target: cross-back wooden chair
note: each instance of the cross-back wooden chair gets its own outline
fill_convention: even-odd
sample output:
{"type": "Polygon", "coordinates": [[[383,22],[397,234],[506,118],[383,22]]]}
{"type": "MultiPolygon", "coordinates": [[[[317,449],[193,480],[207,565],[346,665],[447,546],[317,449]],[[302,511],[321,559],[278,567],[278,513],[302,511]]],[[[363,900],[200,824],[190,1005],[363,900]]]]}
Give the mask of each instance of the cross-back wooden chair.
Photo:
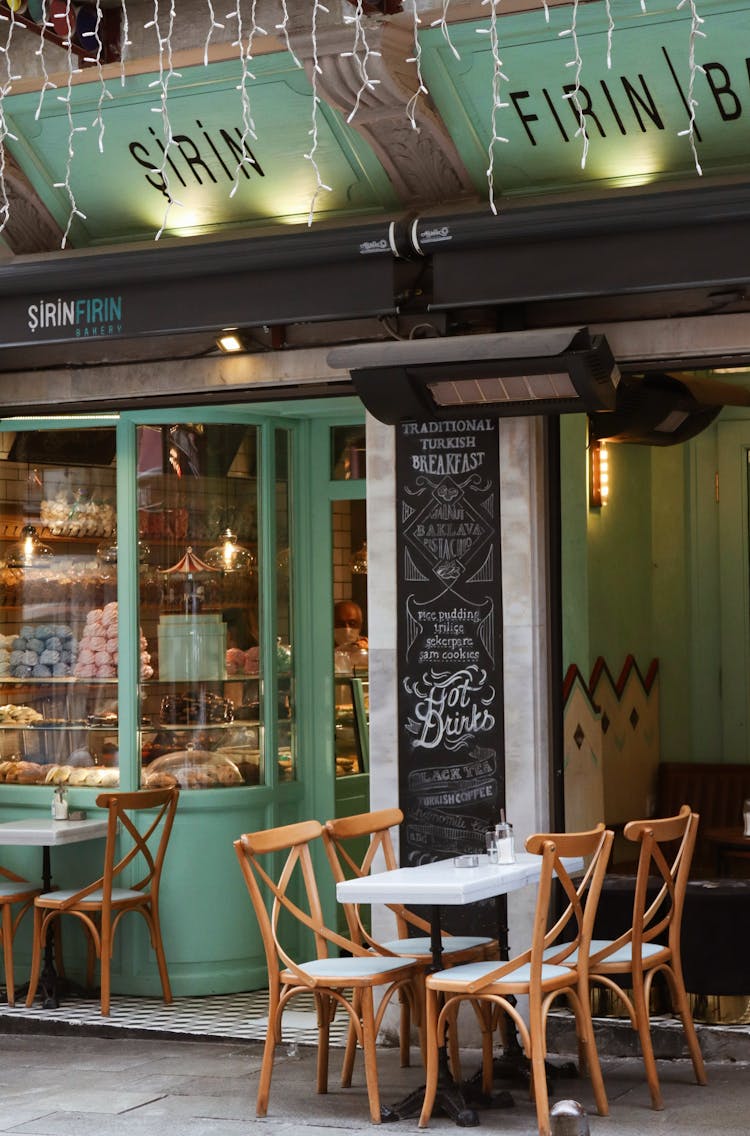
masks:
{"type": "Polygon", "coordinates": [[[0,866],[0,906],[2,910],[2,943],[7,1004],[12,1007],[15,1003],[13,943],[20,921],[32,905],[35,897],[42,889],[33,885],[8,869],[0,866]],[[19,904],[21,908],[14,913],[13,908],[19,904]]]}
{"type": "Polygon", "coordinates": [[[31,1007],[37,990],[45,944],[52,923],[62,915],[72,915],[79,919],[90,937],[86,985],[93,985],[94,958],[99,958],[101,977],[101,1014],[107,1016],[110,1009],[110,975],[114,936],[121,919],[128,911],[138,911],[147,923],[152,947],[155,953],[165,1003],[171,1003],[172,997],[161,933],[158,904],[160,879],[179,797],[178,788],[100,794],[96,799],[97,807],[108,810],[108,824],[102,874],[84,887],[58,890],[37,895],[34,901],[34,932],[32,964],[26,1005],[31,1007]],[[127,868],[135,862],[137,871],[145,873],[136,883],[121,886],[121,880],[127,868]],[[145,822],[143,832],[138,828],[138,813],[153,813],[145,822]]]}
{"type": "Polygon", "coordinates": [[[590,980],[608,987],[626,1006],[633,1028],[638,1032],[653,1109],[661,1109],[663,1105],[650,1031],[649,1001],[652,982],[658,972],[665,977],[671,996],[673,1009],[681,1019],[697,1083],[706,1084],[705,1068],[690,1010],[682,972],[680,942],[683,907],[699,819],[685,804],[678,814],[667,818],[631,821],[624,828],[624,837],[640,845],[631,925],[617,940],[592,940],[589,964],[590,980]],[[628,993],[615,979],[631,975],[632,995],[628,993]],[[659,884],[658,894],[649,901],[649,887],[655,877],[659,884]]]}
{"type": "Polygon", "coordinates": [[[482,1031],[482,1089],[489,1094],[492,1084],[492,1032],[500,1011],[513,1020],[531,1067],[531,1086],[541,1136],[550,1136],[549,1101],[545,1066],[547,1013],[553,1001],[562,994],[568,998],[575,1016],[581,1068],[589,1070],[598,1114],[607,1115],[608,1104],[595,1045],[588,994],[587,958],[596,910],[614,835],[602,825],[586,833],[536,834],[527,839],[526,850],[542,857],[531,943],[529,948],[507,961],[486,961],[464,964],[426,976],[427,1082],[419,1127],[427,1127],[438,1087],[439,1049],[444,1042],[446,1027],[455,1016],[461,1001],[469,1000],[476,1009],[482,1031]],[[553,879],[557,877],[569,902],[564,914],[553,921],[553,879]],[[584,857],[589,865],[579,881],[572,879],[560,857],[584,857]],[[515,1000],[524,994],[529,1000],[528,1023],[519,1012],[515,1000]],[[577,951],[580,962],[571,965],[570,956],[577,951]]]}
{"type": "MultiPolygon", "coordinates": [[[[336,881],[369,875],[372,870],[393,870],[399,866],[390,832],[404,821],[400,808],[390,808],[327,821],[323,829],[324,846],[336,881]],[[360,856],[363,838],[369,839],[364,854],[360,856]]],[[[420,964],[415,999],[401,998],[400,1044],[400,1064],[406,1068],[410,1062],[411,1005],[422,1006],[422,975],[432,959],[429,923],[401,904],[387,904],[395,917],[397,938],[379,941],[372,936],[359,904],[347,903],[343,905],[351,938],[386,956],[407,957],[414,959],[420,964]]],[[[448,965],[497,956],[497,941],[491,938],[467,935],[454,936],[444,933],[443,962],[448,965]]],[[[421,1029],[421,1013],[416,1023],[421,1029]]]]}
{"type": "MultiPolygon", "coordinates": [[[[384,1012],[394,993],[414,983],[415,965],[412,960],[378,955],[325,925],[309,846],[321,837],[322,825],[312,820],[265,831],[244,834],[234,845],[262,935],[268,970],[269,996],[269,1020],[257,1097],[257,1116],[267,1115],[275,1049],[281,1038],[283,1013],[292,999],[300,995],[312,995],[315,1001],[318,1026],[317,1092],[327,1093],[330,1025],[338,1008],[345,1012],[364,1055],[364,1066],[371,1120],[378,1124],[382,1119],[377,1075],[376,1040],[384,1012]],[[288,944],[282,941],[283,916],[298,935],[301,927],[312,935],[315,955],[297,962],[288,944]],[[274,874],[269,863],[278,853],[287,853],[280,871],[274,874]],[[376,1012],[373,994],[376,988],[382,995],[376,1012]],[[334,957],[330,952],[335,948],[346,953],[345,957],[334,957]]],[[[285,939],[290,937],[287,925],[285,939]]]]}

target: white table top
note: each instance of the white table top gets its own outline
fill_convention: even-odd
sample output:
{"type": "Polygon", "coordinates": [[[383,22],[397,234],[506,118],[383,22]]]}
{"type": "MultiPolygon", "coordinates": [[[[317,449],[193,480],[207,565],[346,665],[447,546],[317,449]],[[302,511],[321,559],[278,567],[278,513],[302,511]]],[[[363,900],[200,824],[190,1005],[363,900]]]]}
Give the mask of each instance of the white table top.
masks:
{"type": "MultiPolygon", "coordinates": [[[[523,852],[516,854],[516,863],[509,865],[490,864],[487,855],[480,855],[478,867],[466,868],[454,866],[453,858],[413,867],[405,867],[339,882],[335,888],[338,902],[365,903],[397,903],[435,905],[459,905],[471,903],[517,890],[539,879],[541,868],[541,857],[523,852]]],[[[580,873],[584,868],[583,859],[566,857],[562,862],[571,874],[580,873]]]]}
{"type": "Polygon", "coordinates": [[[105,837],[107,833],[108,819],[87,818],[82,820],[74,820],[58,821],[51,818],[38,817],[0,823],[0,845],[35,846],[54,846],[85,841],[105,837]]]}

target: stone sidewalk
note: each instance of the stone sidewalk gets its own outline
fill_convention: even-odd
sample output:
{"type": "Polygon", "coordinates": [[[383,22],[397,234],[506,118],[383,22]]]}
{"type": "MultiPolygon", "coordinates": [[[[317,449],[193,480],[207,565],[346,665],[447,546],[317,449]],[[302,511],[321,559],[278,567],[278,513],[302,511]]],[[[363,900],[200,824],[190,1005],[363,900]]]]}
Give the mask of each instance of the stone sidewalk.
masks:
{"type": "MultiPolygon", "coordinates": [[[[297,1136],[302,1128],[314,1136],[341,1130],[354,1135],[372,1132],[359,1054],[353,1087],[343,1091],[338,1085],[342,1049],[332,1049],[329,1094],[315,1094],[315,1049],[302,1045],[294,1056],[284,1044],[278,1050],[267,1119],[255,1118],[255,1096],[262,1049],[258,1042],[56,1035],[0,1034],[0,1132],[24,1136],[248,1136],[265,1131],[278,1136],[297,1136]]],[[[591,1136],[661,1136],[691,1133],[718,1136],[746,1136],[750,1128],[750,1065],[725,1058],[708,1063],[709,1086],[694,1085],[690,1063],[680,1059],[659,1061],[666,1110],[656,1113],[650,1109],[640,1061],[634,1058],[607,1058],[603,1063],[611,1110],[608,1118],[590,1117],[591,1136]]],[[[514,1107],[480,1113],[480,1129],[529,1136],[536,1134],[535,1112],[524,1088],[514,1088],[514,1107]]],[[[396,1049],[379,1049],[380,1079],[383,1102],[393,1101],[420,1083],[420,1068],[400,1069],[396,1049]]],[[[576,1079],[562,1079],[557,1082],[553,1099],[576,1099],[588,1110],[593,1107],[589,1084],[576,1079]]],[[[445,1117],[433,1117],[430,1130],[448,1133],[455,1126],[445,1117]]],[[[416,1118],[385,1126],[390,1130],[417,1133],[416,1118]]],[[[465,1072],[470,1073],[479,1056],[468,1053],[465,1072]]]]}

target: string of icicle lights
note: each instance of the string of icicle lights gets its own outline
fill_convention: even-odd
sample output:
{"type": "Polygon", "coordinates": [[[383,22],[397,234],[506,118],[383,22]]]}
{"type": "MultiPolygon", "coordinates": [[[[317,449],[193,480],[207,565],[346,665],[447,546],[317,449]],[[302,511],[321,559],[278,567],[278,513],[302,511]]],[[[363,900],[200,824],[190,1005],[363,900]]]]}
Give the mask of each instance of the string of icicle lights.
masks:
{"type": "MultiPolygon", "coordinates": [[[[351,30],[351,47],[339,54],[350,62],[353,77],[352,104],[345,121],[356,125],[380,82],[376,74],[380,53],[374,46],[376,25],[399,11],[412,20],[412,49],[406,60],[412,71],[413,89],[405,100],[404,113],[412,129],[418,132],[421,104],[430,94],[422,69],[420,31],[428,27],[439,30],[451,60],[462,61],[450,30],[461,19],[460,0],[438,0],[430,5],[423,0],[336,0],[343,25],[351,30]],[[428,7],[439,15],[428,21],[423,16],[428,7]]],[[[113,99],[103,76],[102,0],[91,0],[85,7],[95,12],[95,27],[84,34],[85,62],[97,68],[100,92],[94,119],[88,124],[75,123],[72,108],[73,80],[80,70],[78,53],[73,46],[78,7],[69,0],[53,9],[52,0],[39,0],[39,23],[56,34],[67,55],[62,89],[50,77],[43,35],[36,52],[42,77],[35,118],[42,116],[45,99],[56,98],[65,105],[68,126],[67,155],[63,179],[54,185],[67,196],[69,212],[61,243],[65,247],[76,217],[86,220],[77,202],[73,175],[76,153],[76,135],[95,130],[99,152],[105,150],[106,104],[113,99]]],[[[211,43],[228,26],[241,69],[237,88],[242,124],[241,152],[257,137],[253,108],[253,48],[257,38],[273,33],[298,68],[304,67],[290,17],[298,6],[289,0],[262,4],[263,19],[276,7],[267,30],[258,23],[259,0],[234,0],[234,9],[223,11],[233,0],[206,0],[207,30],[203,47],[203,65],[209,67],[211,43]]],[[[170,84],[181,75],[173,66],[177,0],[152,0],[152,15],[142,26],[156,36],[158,72],[151,85],[157,98],[150,110],[160,118],[162,159],[158,172],[164,182],[167,205],[156,239],[166,230],[170,208],[180,204],[170,185],[170,151],[174,144],[170,111],[170,84]]],[[[502,93],[510,81],[503,63],[503,0],[481,0],[486,13],[484,24],[475,30],[485,38],[491,58],[491,77],[486,118],[488,206],[497,214],[497,172],[501,147],[510,141],[503,131],[503,117],[509,106],[502,93]]],[[[307,65],[312,91],[309,144],[302,156],[315,176],[307,223],[311,225],[321,195],[333,189],[325,182],[320,149],[320,92],[324,79],[321,23],[335,7],[331,0],[304,0],[309,19],[307,65]]],[[[11,208],[6,183],[6,140],[15,141],[6,124],[4,100],[21,76],[12,74],[11,47],[18,25],[16,13],[22,6],[19,0],[5,0],[8,10],[0,9],[0,234],[8,223],[11,208]]],[[[579,32],[580,0],[556,8],[566,13],[567,25],[557,34],[570,45],[570,58],[565,62],[573,77],[566,95],[576,112],[581,168],[585,170],[590,146],[583,99],[585,62],[579,32]]],[[[685,68],[687,76],[685,106],[688,125],[678,135],[687,139],[696,173],[702,174],[696,146],[696,78],[703,70],[696,58],[697,41],[705,36],[697,0],[671,0],[675,11],[690,15],[685,68]]],[[[120,82],[126,84],[133,10],[129,14],[127,0],[120,0],[120,82]]],[[[603,0],[606,22],[606,67],[611,70],[616,48],[616,26],[612,0],[603,0]]],[[[229,196],[238,192],[243,164],[246,158],[239,159],[229,196]]],[[[550,23],[550,0],[539,0],[542,21],[550,23]]],[[[646,13],[648,0],[639,0],[641,9],[646,13]]]]}

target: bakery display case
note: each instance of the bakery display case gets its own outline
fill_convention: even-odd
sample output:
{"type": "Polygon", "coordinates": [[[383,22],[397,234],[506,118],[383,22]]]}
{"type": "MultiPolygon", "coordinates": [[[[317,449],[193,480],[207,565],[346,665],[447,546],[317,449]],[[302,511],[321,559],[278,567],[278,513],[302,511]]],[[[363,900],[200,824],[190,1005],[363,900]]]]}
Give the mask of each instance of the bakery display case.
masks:
{"type": "Polygon", "coordinates": [[[337,675],[335,679],[335,701],[334,722],[336,778],[345,777],[369,772],[369,745],[368,712],[369,685],[366,678],[337,675]]]}
{"type": "Polygon", "coordinates": [[[138,769],[128,769],[128,787],[177,784],[183,789],[229,788],[295,780],[294,682],[290,638],[288,480],[282,446],[277,463],[271,527],[281,549],[273,589],[276,612],[265,633],[260,626],[258,426],[208,422],[141,425],[134,432],[133,516],[117,516],[123,499],[115,425],[77,430],[54,429],[0,434],[0,758],[0,782],[109,788],[120,784],[120,709],[129,689],[135,693],[137,712],[128,718],[128,752],[135,746],[138,769]],[[137,540],[126,575],[135,580],[135,591],[123,579],[122,532],[128,527],[137,540]],[[121,595],[135,598],[125,618],[127,631],[121,630],[121,595]]]}
{"type": "Polygon", "coordinates": [[[62,784],[110,787],[119,784],[117,571],[96,554],[101,538],[111,538],[115,528],[115,431],[111,428],[92,430],[89,440],[92,464],[74,470],[67,462],[74,451],[89,454],[81,438],[64,437],[57,446],[52,433],[0,435],[3,461],[0,476],[0,781],[11,784],[62,784]]]}

